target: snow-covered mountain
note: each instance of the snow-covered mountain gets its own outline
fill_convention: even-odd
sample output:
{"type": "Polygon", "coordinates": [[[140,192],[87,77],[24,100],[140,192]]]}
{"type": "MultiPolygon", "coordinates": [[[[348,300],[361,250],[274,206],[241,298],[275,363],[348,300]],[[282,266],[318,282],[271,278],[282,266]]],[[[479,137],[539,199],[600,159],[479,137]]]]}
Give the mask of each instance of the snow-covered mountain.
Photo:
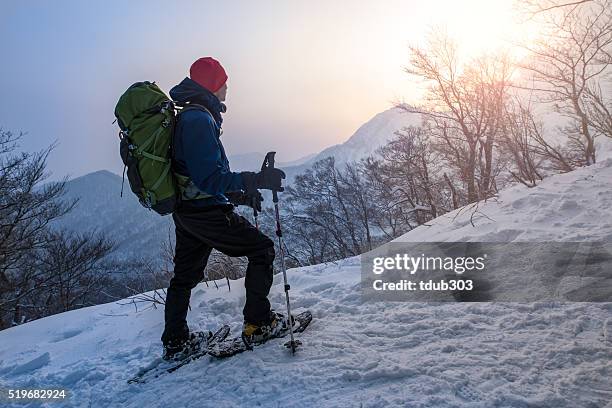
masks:
{"type": "Polygon", "coordinates": [[[396,132],[406,127],[413,126],[420,126],[422,121],[421,115],[413,113],[409,113],[402,109],[395,107],[378,114],[364,124],[344,143],[335,145],[325,149],[308,160],[298,165],[284,167],[279,165],[287,173],[289,180],[296,175],[301,173],[315,162],[331,156],[334,157],[336,165],[340,167],[349,162],[358,161],[372,154],[394,137],[396,132]]]}
{"type": "MultiPolygon", "coordinates": [[[[342,168],[346,163],[355,162],[374,154],[378,148],[382,147],[391,139],[395,137],[396,133],[404,128],[412,126],[420,126],[423,118],[418,114],[409,113],[400,108],[394,107],[376,115],[357,129],[355,133],[343,143],[331,146],[316,154],[312,154],[291,162],[277,162],[276,166],[282,169],[286,174],[285,185],[290,185],[296,176],[304,172],[316,162],[328,157],[334,157],[337,168],[342,168]]],[[[244,155],[229,156],[231,166],[234,171],[245,170],[253,171],[259,169],[266,154],[262,153],[251,153],[244,155]]],[[[271,195],[264,192],[264,205],[271,202],[271,195]]]]}
{"type": "MultiPolygon", "coordinates": [[[[278,162],[277,166],[283,169],[287,174],[287,182],[291,182],[292,178],[301,173],[317,161],[333,156],[338,167],[342,167],[345,163],[358,161],[370,155],[374,154],[377,149],[385,144],[394,137],[396,132],[406,127],[413,126],[420,126],[422,121],[421,115],[407,112],[401,108],[393,107],[376,115],[361,126],[343,143],[331,146],[319,152],[291,162],[278,162]]],[[[228,157],[233,170],[253,170],[260,167],[265,155],[264,153],[249,153],[228,157]]]]}
{"type": "MultiPolygon", "coordinates": [[[[310,309],[315,317],[309,328],[299,336],[304,344],[294,357],[276,340],[224,361],[202,358],[175,372],[142,385],[127,385],[127,378],[160,356],[163,308],[136,311],[131,303],[112,303],[59,314],[0,332],[0,388],[67,388],[71,396],[62,406],[129,407],[230,407],[253,406],[295,407],[535,407],[549,408],[608,407],[612,397],[612,303],[465,303],[369,302],[362,299],[360,257],[354,257],[337,262],[288,270],[294,311],[310,309]]],[[[405,234],[399,241],[486,241],[491,242],[612,241],[612,189],[612,155],[608,154],[595,165],[545,179],[536,189],[517,186],[478,206],[481,215],[470,222],[472,212],[460,209],[405,234]]],[[[188,320],[192,329],[214,330],[221,324],[230,322],[234,333],[240,331],[245,290],[240,280],[228,292],[225,282],[218,282],[219,289],[201,284],[194,291],[188,320]]],[[[282,275],[276,275],[270,296],[273,306],[282,311],[284,302],[282,275]]]]}

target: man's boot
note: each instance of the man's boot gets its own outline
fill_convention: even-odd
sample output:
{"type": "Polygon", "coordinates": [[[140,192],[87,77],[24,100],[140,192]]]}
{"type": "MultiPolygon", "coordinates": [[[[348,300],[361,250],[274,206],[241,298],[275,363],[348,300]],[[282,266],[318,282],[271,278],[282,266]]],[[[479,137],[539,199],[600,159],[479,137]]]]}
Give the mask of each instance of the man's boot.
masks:
{"type": "Polygon", "coordinates": [[[257,323],[244,322],[242,334],[242,337],[245,342],[249,344],[261,344],[272,338],[277,337],[288,330],[288,322],[284,315],[278,312],[270,311],[269,318],[265,321],[257,323]]]}

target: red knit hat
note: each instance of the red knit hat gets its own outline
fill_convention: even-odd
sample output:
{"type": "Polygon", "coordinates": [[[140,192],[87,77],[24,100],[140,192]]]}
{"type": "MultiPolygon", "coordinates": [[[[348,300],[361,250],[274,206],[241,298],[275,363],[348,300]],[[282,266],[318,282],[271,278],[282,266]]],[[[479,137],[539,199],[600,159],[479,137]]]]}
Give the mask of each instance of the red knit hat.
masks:
{"type": "Polygon", "coordinates": [[[193,63],[190,68],[190,78],[206,89],[213,93],[219,90],[227,81],[228,77],[224,69],[218,61],[211,57],[202,57],[193,63]]]}

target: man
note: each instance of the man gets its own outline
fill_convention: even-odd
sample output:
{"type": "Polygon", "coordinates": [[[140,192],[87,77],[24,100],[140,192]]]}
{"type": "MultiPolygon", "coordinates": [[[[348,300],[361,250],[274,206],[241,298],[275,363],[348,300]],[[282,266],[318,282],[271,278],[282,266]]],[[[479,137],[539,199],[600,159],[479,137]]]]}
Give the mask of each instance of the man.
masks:
{"type": "Polygon", "coordinates": [[[243,217],[234,212],[232,203],[227,199],[230,195],[234,204],[245,204],[260,209],[262,199],[258,189],[282,190],[281,181],[285,176],[280,169],[265,169],[258,173],[248,172],[237,173],[230,170],[229,163],[220,139],[228,77],[220,63],[211,57],[203,57],[194,62],[190,69],[190,76],[170,90],[170,95],[174,101],[185,106],[179,115],[175,130],[173,144],[173,170],[179,181],[182,199],[173,215],[176,231],[176,244],[174,276],[168,289],[165,307],[165,329],[162,336],[164,347],[164,359],[178,359],[201,333],[190,333],[186,321],[191,291],[203,278],[204,269],[213,248],[229,256],[235,257],[246,256],[249,260],[245,280],[246,294],[246,303],[243,310],[244,318],[243,336],[252,341],[264,341],[274,335],[285,322],[282,315],[272,312],[267,298],[273,279],[274,242],[254,227],[243,217]]]}

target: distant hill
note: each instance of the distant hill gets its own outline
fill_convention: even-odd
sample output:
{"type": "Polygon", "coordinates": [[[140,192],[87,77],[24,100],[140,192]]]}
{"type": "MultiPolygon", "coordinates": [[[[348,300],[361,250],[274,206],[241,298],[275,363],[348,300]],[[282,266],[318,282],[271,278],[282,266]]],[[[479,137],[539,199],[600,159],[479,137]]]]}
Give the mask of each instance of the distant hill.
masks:
{"type": "MultiPolygon", "coordinates": [[[[118,243],[118,247],[114,254],[117,258],[122,259],[134,256],[155,259],[159,258],[161,245],[168,235],[169,229],[174,227],[171,216],[163,217],[142,207],[130,190],[126,179],[124,187],[123,197],[120,196],[122,180],[120,176],[105,170],[101,170],[74,179],[67,182],[65,198],[71,200],[76,198],[79,200],[74,210],[62,218],[54,222],[54,226],[77,232],[84,232],[95,230],[105,233],[118,243]]],[[[169,232],[174,235],[173,230],[169,232]]]]}

